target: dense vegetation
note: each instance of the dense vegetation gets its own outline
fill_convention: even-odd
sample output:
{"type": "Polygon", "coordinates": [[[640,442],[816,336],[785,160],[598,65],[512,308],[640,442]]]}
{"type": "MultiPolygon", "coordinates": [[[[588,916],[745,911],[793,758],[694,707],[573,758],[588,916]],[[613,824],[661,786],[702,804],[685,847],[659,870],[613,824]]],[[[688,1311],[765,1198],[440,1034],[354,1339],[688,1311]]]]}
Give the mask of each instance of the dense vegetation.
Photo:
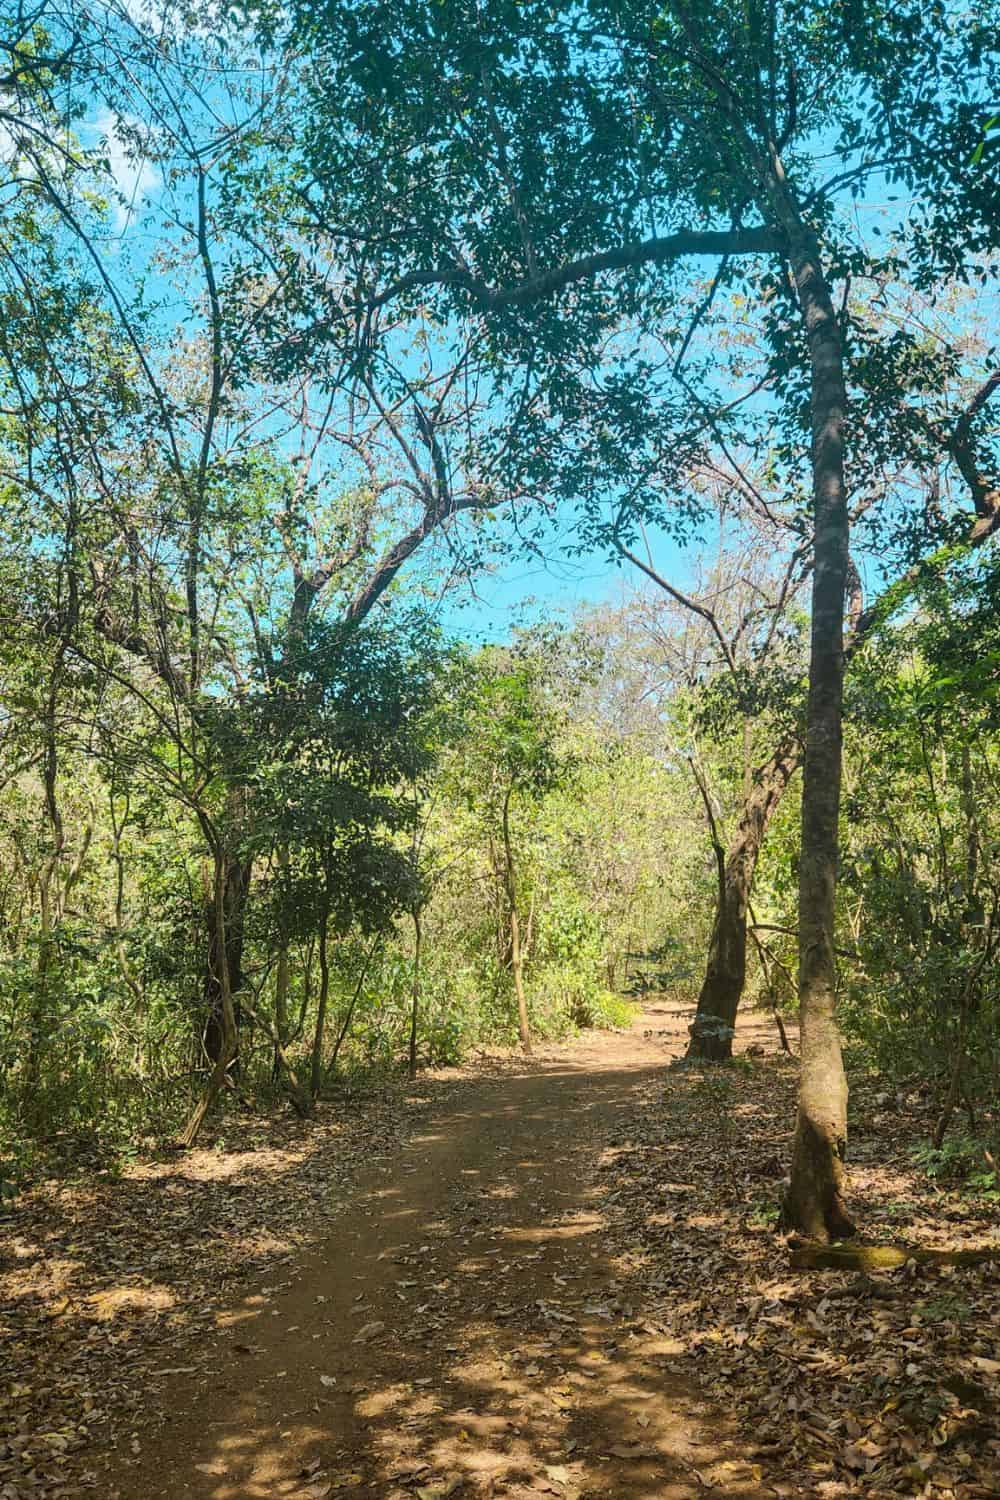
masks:
{"type": "Polygon", "coordinates": [[[0,700],[0,1103],[5,1184],[30,1179],[39,1153],[197,1138],[211,1112],[263,1109],[284,1098],[303,1116],[349,1080],[460,1059],[475,1047],[628,1022],[629,997],[657,987],[697,1001],[691,1055],[725,1061],[743,995],[801,1017],[802,1084],[785,1219],[811,1239],[849,1236],[844,1032],[852,1062],[932,1091],[938,1157],[960,1125],[971,1170],[996,1173],[999,715],[996,532],[1000,517],[994,253],[1000,229],[996,8],[733,6],[377,4],[140,8],[53,3],[7,9],[0,90],[0,487],[0,700]],[[620,598],[484,641],[464,639],[447,604],[516,552],[555,556],[560,547],[618,561],[629,584],[620,598]]]}

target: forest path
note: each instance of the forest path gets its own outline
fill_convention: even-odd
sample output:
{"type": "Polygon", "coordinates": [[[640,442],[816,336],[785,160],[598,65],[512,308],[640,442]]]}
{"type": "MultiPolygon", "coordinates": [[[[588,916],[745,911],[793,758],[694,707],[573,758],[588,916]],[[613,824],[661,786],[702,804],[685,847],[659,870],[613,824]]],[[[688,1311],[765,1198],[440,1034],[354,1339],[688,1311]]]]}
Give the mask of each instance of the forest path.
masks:
{"type": "Polygon", "coordinates": [[[654,1010],[639,1018],[629,1034],[592,1034],[523,1063],[505,1062],[495,1073],[445,1080],[418,1133],[388,1164],[369,1168],[327,1239],[297,1260],[283,1286],[262,1287],[216,1318],[208,1359],[196,1372],[172,1374],[162,1398],[168,1418],[130,1460],[118,1459],[106,1494],[126,1500],[243,1500],[281,1496],[438,1500],[446,1495],[655,1497],[676,1500],[708,1494],[746,1500],[767,1494],[744,1462],[727,1412],[711,1405],[674,1368],[673,1345],[623,1303],[612,1252],[604,1243],[595,1178],[601,1151],[614,1142],[616,1116],[681,1047],[687,1015],[654,1010]]]}

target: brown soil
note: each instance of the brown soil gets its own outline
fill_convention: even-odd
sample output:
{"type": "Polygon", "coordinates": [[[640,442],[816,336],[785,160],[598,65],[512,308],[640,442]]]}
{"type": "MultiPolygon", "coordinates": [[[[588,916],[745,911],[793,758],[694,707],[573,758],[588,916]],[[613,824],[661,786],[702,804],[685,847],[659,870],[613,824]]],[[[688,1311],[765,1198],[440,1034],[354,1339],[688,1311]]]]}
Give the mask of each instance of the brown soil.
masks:
{"type": "MultiPolygon", "coordinates": [[[[547,1049],[529,1063],[501,1058],[473,1074],[437,1074],[430,1082],[431,1104],[416,1135],[388,1161],[369,1167],[329,1236],[285,1267],[283,1282],[255,1288],[214,1318],[183,1368],[155,1380],[148,1423],[123,1440],[99,1491],[122,1500],[242,1500],[289,1495],[436,1499],[445,1495],[654,1497],[673,1500],[708,1494],[743,1500],[776,1493],[747,1462],[724,1402],[713,1403],[679,1369],[680,1347],[626,1303],[601,1211],[594,1167],[621,1117],[683,1046],[685,1015],[642,1017],[629,1035],[592,1034],[568,1046],[547,1049]]],[[[743,1045],[763,1031],[774,1046],[766,1024],[752,1018],[743,1045]]]]}

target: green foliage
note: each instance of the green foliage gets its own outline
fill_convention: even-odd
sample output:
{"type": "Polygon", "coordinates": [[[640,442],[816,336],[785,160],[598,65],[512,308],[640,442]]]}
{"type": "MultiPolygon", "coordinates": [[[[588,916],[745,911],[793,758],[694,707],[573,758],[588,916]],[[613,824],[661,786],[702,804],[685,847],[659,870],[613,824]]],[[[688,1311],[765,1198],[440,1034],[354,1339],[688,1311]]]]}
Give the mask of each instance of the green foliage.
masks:
{"type": "MultiPolygon", "coordinates": [[[[986,388],[962,404],[996,356],[961,291],[988,278],[997,241],[996,0],[958,24],[938,6],[776,8],[769,28],[747,4],[472,0],[350,0],[336,4],[252,5],[164,44],[131,11],[84,6],[71,23],[46,4],[7,39],[0,219],[0,711],[0,1110],[17,1176],[25,1142],[91,1135],[124,1150],[145,1131],[173,1131],[210,1071],[225,979],[236,994],[242,1095],[271,1104],[296,1068],[360,1078],[402,1065],[412,1018],[421,1062],[454,1062],[482,1041],[512,1041],[515,944],[533,1029],[546,1036],[629,1021],[626,991],[668,983],[689,998],[703,967],[717,887],[697,784],[724,843],[758,764],[804,721],[805,585],[812,559],[807,346],[789,268],[814,258],[839,310],[851,410],[847,433],[856,539],[883,588],[851,687],[840,923],[842,1019],[854,1043],[889,1074],[916,1073],[982,1119],[1000,1093],[1000,994],[990,952],[999,884],[1000,569],[971,561],[963,479],[987,525],[997,457],[986,388]],[[732,572],[689,557],[728,645],[644,603],[521,634],[475,653],[446,645],[414,603],[518,540],[537,552],[560,505],[581,540],[612,552],[667,531],[685,540],[717,526],[732,572]],[[159,184],[141,245],[119,226],[114,141],[159,184]],[[871,186],[912,206],[862,231],[871,186]],[[205,78],[231,80],[229,128],[220,136],[205,78]],[[246,21],[265,38],[266,55],[243,68],[246,21]],[[447,562],[409,563],[435,532],[447,562]],[[108,116],[116,140],[96,141],[89,121],[108,116]],[[495,508],[511,499],[514,519],[490,531],[495,508]]],[[[773,1001],[793,991],[800,817],[790,796],[773,815],[752,898],[764,945],[750,984],[773,1001]]]]}
{"type": "Polygon", "coordinates": [[[984,1162],[983,1142],[969,1136],[958,1136],[944,1142],[940,1148],[924,1143],[913,1150],[914,1159],[931,1179],[992,1202],[1000,1203],[1000,1172],[984,1162]]]}
{"type": "Polygon", "coordinates": [[[842,1008],[845,1027],[887,1074],[928,1076],[942,1097],[958,1051],[963,1097],[989,1104],[995,1099],[1000,1060],[997,1039],[1000,998],[994,963],[985,961],[993,936],[992,894],[997,887],[1000,834],[989,793],[997,759],[996,615],[997,566],[994,558],[983,556],[928,575],[917,594],[911,618],[882,633],[877,649],[861,659],[851,690],[851,708],[859,733],[853,753],[859,763],[846,799],[845,906],[855,909],[857,960],[846,969],[842,1008]]]}

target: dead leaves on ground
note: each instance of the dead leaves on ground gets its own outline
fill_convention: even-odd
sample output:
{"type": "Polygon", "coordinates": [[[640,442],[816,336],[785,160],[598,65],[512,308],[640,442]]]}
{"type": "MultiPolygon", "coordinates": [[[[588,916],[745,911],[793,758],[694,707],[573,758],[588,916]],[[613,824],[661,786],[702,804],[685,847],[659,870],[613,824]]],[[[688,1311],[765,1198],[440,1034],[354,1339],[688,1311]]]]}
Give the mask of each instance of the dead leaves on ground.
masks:
{"type": "MultiPolygon", "coordinates": [[[[5,1378],[0,1390],[0,1500],[29,1500],[90,1494],[96,1481],[86,1455],[92,1447],[120,1446],[136,1452],[160,1381],[174,1375],[198,1375],[218,1308],[265,1269],[281,1265],[324,1231],[355,1168],[394,1151],[420,1103],[411,1090],[408,1102],[400,1090],[372,1097],[348,1112],[330,1107],[305,1127],[284,1117],[241,1124],[239,1148],[201,1150],[128,1169],[122,1176],[46,1182],[5,1207],[0,1224],[0,1334],[5,1378]]],[[[236,1343],[231,1348],[250,1356],[254,1346],[236,1343]]]]}
{"type": "MultiPolygon", "coordinates": [[[[575,1225],[614,1258],[615,1282],[595,1292],[556,1274],[527,1301],[495,1293],[472,1313],[521,1341],[496,1376],[500,1390],[511,1376],[522,1421],[558,1429],[581,1408],[581,1392],[558,1366],[555,1349],[583,1321],[607,1333],[607,1349],[641,1347],[667,1380],[701,1393],[707,1412],[730,1414],[743,1434],[746,1459],[688,1466],[692,1482],[707,1494],[761,1482],[779,1497],[884,1500],[995,1500],[1000,1490],[999,1268],[908,1268],[868,1277],[838,1271],[791,1275],[773,1221],[793,1115],[794,1066],[770,1056],[742,1069],[679,1069],[634,1091],[600,1142],[573,1138],[573,1152],[596,1157],[606,1226],[575,1225]]],[[[248,1150],[197,1153],[165,1165],[139,1167],[117,1182],[46,1186],[20,1200],[9,1218],[0,1278],[7,1385],[0,1450],[0,1500],[92,1493],[87,1450],[116,1436],[127,1452],[141,1444],[140,1409],[171,1375],[196,1376],[216,1308],[264,1266],[279,1265],[318,1233],[357,1160],[395,1147],[403,1113],[395,1103],[369,1106],[351,1122],[260,1126],[248,1150]]],[[[940,1244],[973,1241],[996,1231],[990,1209],[931,1188],[913,1168],[908,1148],[927,1133],[920,1095],[887,1117],[880,1085],[861,1083],[852,1151],[866,1232],[940,1244]]],[[[437,1242],[402,1248],[395,1293],[402,1322],[374,1320],[363,1305],[353,1343],[381,1348],[390,1340],[423,1347],[471,1311],[437,1263],[437,1242]]],[[[497,1181],[482,1189],[456,1188],[454,1207],[459,1235],[477,1242],[495,1285],[500,1270],[530,1274],[537,1252],[499,1255],[517,1196],[497,1181]]],[[[422,1466],[389,1477],[405,1500],[446,1500],[468,1483],[459,1473],[422,1466]]],[[[628,1437],[594,1453],[630,1473],[663,1456],[641,1408],[628,1437]]],[[[365,1481],[351,1462],[326,1471],[318,1462],[300,1474],[297,1494],[308,1500],[349,1493],[365,1481]]],[[[565,1464],[539,1464],[527,1488],[567,1500],[598,1492],[565,1464]]],[[[606,1355],[595,1347],[579,1363],[595,1389],[607,1384],[606,1355]]],[[[251,1359],[257,1346],[235,1342],[229,1348],[251,1359]]]]}
{"type": "MultiPolygon", "coordinates": [[[[995,1500],[1000,1491],[1000,1274],[997,1267],[907,1268],[868,1277],[839,1271],[789,1275],[786,1249],[772,1227],[794,1106],[795,1067],[778,1057],[727,1069],[674,1068],[665,1083],[649,1086],[604,1151],[604,1203],[625,1281],[649,1317],[679,1342],[675,1370],[687,1372],[709,1402],[732,1411],[747,1436],[750,1457],[762,1462],[776,1495],[944,1500],[995,1500]]],[[[861,1105],[853,1137],[862,1161],[851,1172],[866,1235],[950,1245],[993,1239],[996,1220],[988,1204],[954,1199],[934,1188],[914,1169],[909,1147],[927,1136],[918,1098],[890,1122],[867,1111],[879,1085],[862,1081],[855,1094],[861,1105]]]]}

